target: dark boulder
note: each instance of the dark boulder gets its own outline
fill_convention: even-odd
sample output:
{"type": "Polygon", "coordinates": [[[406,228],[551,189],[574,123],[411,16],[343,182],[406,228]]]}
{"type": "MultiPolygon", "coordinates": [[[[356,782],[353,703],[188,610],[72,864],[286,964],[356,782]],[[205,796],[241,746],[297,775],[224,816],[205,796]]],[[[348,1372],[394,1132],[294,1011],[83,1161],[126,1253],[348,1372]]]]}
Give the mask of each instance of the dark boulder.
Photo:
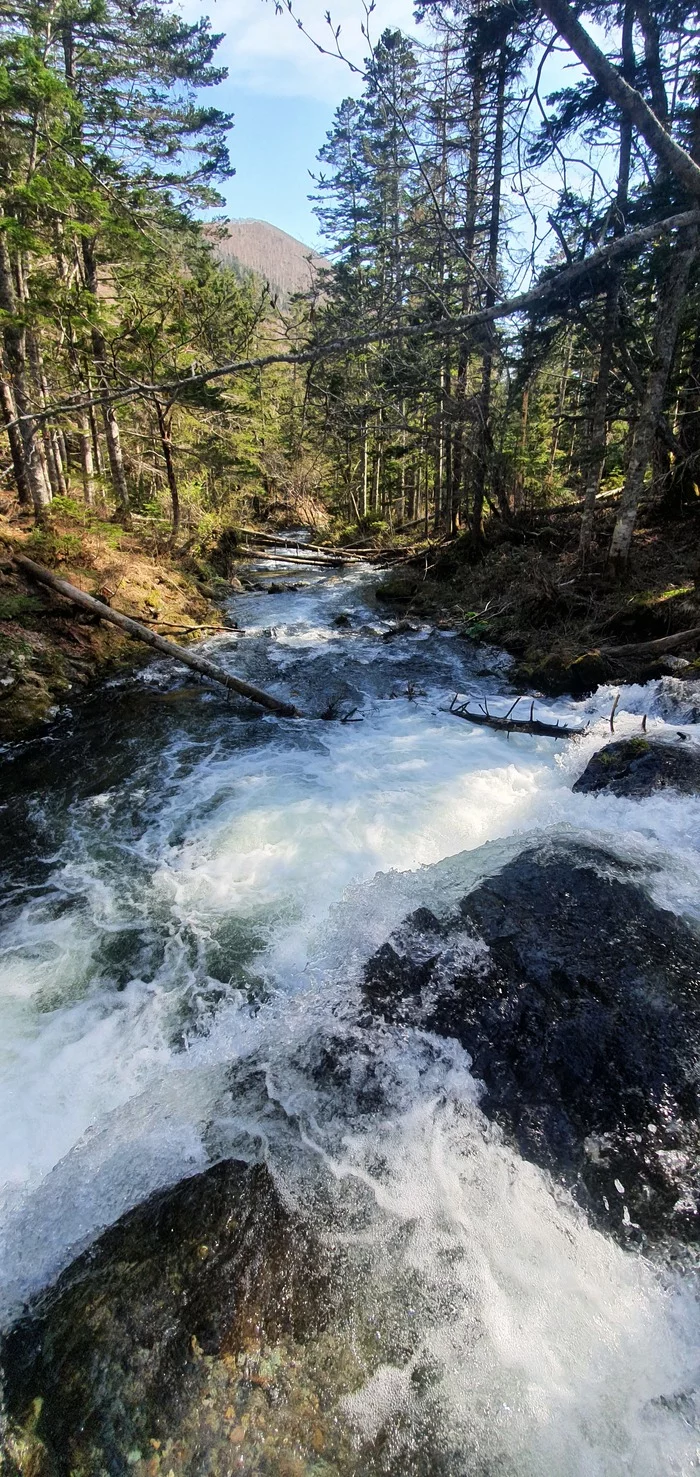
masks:
{"type": "Polygon", "coordinates": [[[700,746],[680,737],[675,740],[656,740],[641,735],[611,743],[593,755],[584,772],[573,787],[574,792],[581,793],[609,792],[621,796],[646,797],[662,789],[671,788],[685,794],[700,794],[700,746]]]}
{"type": "Polygon", "coordinates": [[[413,914],[367,964],[363,990],[373,1009],[393,1021],[406,1021],[460,1040],[472,1057],[474,1075],[486,1085],[482,1105],[526,1156],[564,1180],[597,1222],[625,1237],[667,1234],[693,1240],[697,1235],[697,1206],[700,1195],[700,1080],[700,940],[678,917],[655,906],[628,870],[606,853],[581,847],[558,845],[525,852],[464,898],[456,914],[441,920],[424,908],[413,914]]]}

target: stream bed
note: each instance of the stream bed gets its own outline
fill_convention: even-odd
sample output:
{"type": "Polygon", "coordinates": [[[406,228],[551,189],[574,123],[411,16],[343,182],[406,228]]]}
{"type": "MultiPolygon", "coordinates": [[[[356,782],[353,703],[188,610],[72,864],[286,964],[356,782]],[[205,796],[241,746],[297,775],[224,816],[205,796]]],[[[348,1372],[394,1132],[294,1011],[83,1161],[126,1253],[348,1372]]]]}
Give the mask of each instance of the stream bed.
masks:
{"type": "MultiPolygon", "coordinates": [[[[536,849],[561,849],[638,886],[650,903],[649,928],[665,949],[663,919],[673,913],[689,950],[700,929],[700,797],[662,790],[643,799],[571,791],[593,753],[607,741],[614,690],[538,706],[538,714],[590,725],[585,738],[568,743],[474,727],[448,712],[454,694],[511,705],[507,657],[448,632],[391,617],[374,599],[375,573],[363,568],[303,573],[303,588],[232,596],[228,613],[239,629],[203,643],[214,661],[294,702],[305,717],[281,721],[192,682],[164,661],[87,697],[42,737],[4,754],[2,804],[4,888],[0,932],[0,1327],[6,1332],[4,1421],[8,1472],[35,1477],[192,1477],[246,1472],[281,1477],[370,1477],[380,1473],[426,1477],[656,1477],[700,1471],[700,1344],[694,1190],[672,1196],[676,1220],[654,1239],[615,1170],[602,1221],[560,1164],[493,1110],[487,1070],[437,1012],[395,1010],[369,989],[388,942],[413,918],[414,954],[472,894],[536,849]]],[[[620,690],[616,735],[683,736],[692,746],[698,732],[693,686],[671,678],[620,690]]],[[[431,954],[432,985],[450,988],[462,934],[431,954]]],[[[276,580],[299,582],[299,567],[279,563],[276,580]]]]}

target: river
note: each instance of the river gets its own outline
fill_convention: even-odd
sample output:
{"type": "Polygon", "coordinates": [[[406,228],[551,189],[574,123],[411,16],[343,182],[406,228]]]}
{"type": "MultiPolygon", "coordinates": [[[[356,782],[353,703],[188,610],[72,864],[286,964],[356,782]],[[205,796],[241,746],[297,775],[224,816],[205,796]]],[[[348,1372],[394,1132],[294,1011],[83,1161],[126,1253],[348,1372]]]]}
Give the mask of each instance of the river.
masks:
{"type": "MultiPolygon", "coordinates": [[[[700,1469],[699,1440],[687,1395],[697,1385],[700,1329],[694,1279],[625,1249],[590,1226],[565,1193],[485,1125],[468,1056],[458,1045],[417,1030],[376,1026],[356,1039],[357,1085],[371,1060],[382,1103],[372,1113],[350,1077],[340,1086],[308,1068],[323,1033],[353,1033],[362,964],[412,908],[455,899],[541,833],[579,836],[609,846],[647,870],[653,898],[699,925],[700,801],[666,792],[643,801],[572,793],[571,784],[606,737],[614,691],[538,707],[592,727],[578,743],[501,734],[459,721],[447,711],[454,693],[508,697],[508,659],[425,624],[406,631],[373,600],[376,575],[366,568],[304,573],[280,565],[276,578],[306,583],[296,591],[234,595],[228,609],[239,629],[203,643],[215,662],[294,701],[306,716],[292,721],[260,716],[159,661],[81,701],[43,737],[5,754],[3,770],[4,892],[0,939],[0,1308],[5,1322],[103,1228],[152,1193],[235,1151],[264,1157],[283,1195],[312,1218],[352,1229],[362,1207],[362,1278],[356,1309],[380,1344],[400,1325],[406,1357],[387,1357],[343,1408],[360,1444],[401,1411],[408,1442],[404,1471],[435,1471],[427,1454],[438,1442],[447,1472],[562,1477],[688,1473],[700,1469]],[[432,1367],[429,1423],[411,1380],[426,1359],[432,1367]],[[263,1064],[265,1092],[250,1089],[245,1064],[263,1064]]],[[[667,679],[620,692],[617,734],[680,728],[690,734],[690,701],[679,681],[667,679]]]]}

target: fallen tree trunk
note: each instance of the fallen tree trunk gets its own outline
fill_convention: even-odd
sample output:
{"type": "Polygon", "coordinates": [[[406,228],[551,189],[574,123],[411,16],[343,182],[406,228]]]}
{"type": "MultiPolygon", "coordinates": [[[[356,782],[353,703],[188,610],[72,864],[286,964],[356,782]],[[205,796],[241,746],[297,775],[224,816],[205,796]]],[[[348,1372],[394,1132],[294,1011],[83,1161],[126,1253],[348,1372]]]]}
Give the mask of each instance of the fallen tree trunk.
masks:
{"type": "Polygon", "coordinates": [[[300,715],[293,706],[228,673],[206,659],[162,637],[139,622],[113,609],[21,554],[14,554],[15,563],[33,578],[92,614],[121,628],[134,638],[272,712],[282,716],[294,717],[300,715]]]}
{"type": "Polygon", "coordinates": [[[488,702],[480,705],[479,711],[469,710],[468,703],[457,705],[455,696],[450,706],[450,712],[466,721],[479,725],[485,725],[499,731],[520,733],[558,738],[572,738],[584,736],[588,728],[575,728],[558,722],[551,724],[534,718],[534,700],[531,699],[530,718],[521,720],[510,717],[521,698],[516,699],[506,715],[501,717],[488,713],[488,702]]]}
{"type": "Polygon", "coordinates": [[[315,552],[341,559],[345,562],[358,562],[360,557],[352,551],[333,546],[324,546],[275,536],[262,531],[245,528],[238,530],[245,538],[268,545],[293,550],[300,554],[315,552]]]}
{"type": "Polygon", "coordinates": [[[340,567],[354,562],[336,556],[326,557],[310,555],[306,556],[294,553],[274,553],[267,549],[245,548],[241,545],[238,551],[242,558],[247,558],[269,560],[281,563],[296,563],[321,567],[340,567]]]}
{"type": "Polygon", "coordinates": [[[700,639],[700,625],[672,635],[644,642],[628,644],[616,647],[600,647],[601,655],[615,657],[662,654],[696,642],[700,639]]]}

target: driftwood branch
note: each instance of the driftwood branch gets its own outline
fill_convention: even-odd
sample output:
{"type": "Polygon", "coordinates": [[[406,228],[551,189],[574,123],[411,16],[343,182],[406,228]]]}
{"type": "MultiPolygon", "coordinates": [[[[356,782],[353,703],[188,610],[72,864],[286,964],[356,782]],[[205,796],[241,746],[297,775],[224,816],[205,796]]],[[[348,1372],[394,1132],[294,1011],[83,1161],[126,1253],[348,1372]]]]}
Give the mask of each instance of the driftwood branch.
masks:
{"type": "Polygon", "coordinates": [[[506,715],[500,718],[488,712],[488,699],[480,706],[478,711],[470,710],[467,703],[457,704],[456,695],[450,706],[450,712],[456,716],[474,724],[488,726],[498,731],[511,732],[558,738],[573,738],[583,736],[587,731],[587,727],[575,728],[565,724],[545,722],[534,718],[534,701],[531,701],[530,714],[529,718],[520,720],[511,716],[520,699],[516,699],[506,715]]]}
{"type": "Polygon", "coordinates": [[[19,567],[36,580],[92,614],[121,628],[134,638],[272,712],[282,716],[294,717],[300,715],[293,706],[230,674],[206,659],[159,635],[141,623],[113,609],[21,554],[15,554],[15,561],[19,567]]]}

